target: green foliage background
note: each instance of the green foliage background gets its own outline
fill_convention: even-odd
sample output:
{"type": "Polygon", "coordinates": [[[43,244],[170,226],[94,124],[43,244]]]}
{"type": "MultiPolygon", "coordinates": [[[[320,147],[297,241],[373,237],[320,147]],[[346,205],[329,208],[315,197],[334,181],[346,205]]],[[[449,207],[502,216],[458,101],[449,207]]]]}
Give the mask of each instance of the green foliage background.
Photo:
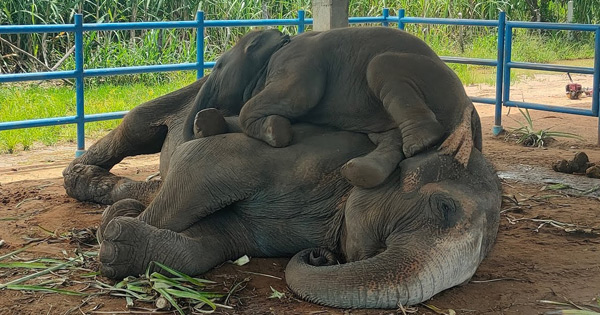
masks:
{"type": "MultiPolygon", "coordinates": [[[[0,24],[24,25],[31,24],[72,24],[75,12],[83,12],[85,23],[145,21],[174,21],[193,20],[197,10],[203,10],[207,20],[229,19],[295,18],[298,10],[303,9],[311,17],[310,0],[36,0],[0,0],[0,24]]],[[[155,30],[85,32],[84,36],[85,56],[85,69],[190,62],[195,62],[195,29],[155,30]]],[[[380,16],[382,8],[390,8],[390,15],[397,15],[397,9],[404,8],[407,16],[479,19],[497,19],[499,11],[505,11],[509,20],[534,21],[567,22],[567,0],[511,0],[501,1],[479,0],[350,0],[349,16],[380,16]]],[[[86,114],[127,110],[141,103],[191,83],[195,78],[193,71],[155,74],[126,75],[85,79],[86,114]]],[[[0,35],[0,73],[12,73],[74,69],[73,55],[68,53],[73,48],[73,35],[69,33],[0,35]],[[67,55],[63,63],[56,64],[67,55]]],[[[0,121],[16,121],[29,119],[75,115],[75,94],[71,86],[56,80],[39,85],[35,83],[0,84],[0,121]]],[[[567,59],[591,58],[593,54],[593,34],[571,32],[526,30],[519,29],[514,33],[513,60],[547,63],[567,59]]],[[[495,28],[408,24],[405,29],[425,40],[438,54],[482,58],[497,58],[497,32],[495,28]]],[[[30,148],[36,141],[49,145],[61,140],[74,141],[76,132],[74,125],[65,125],[4,131],[0,131],[0,152],[11,152],[30,148]]],[[[250,28],[208,28],[205,35],[205,60],[214,60],[250,28]]],[[[483,82],[494,84],[494,69],[478,66],[451,64],[464,84],[483,82]]],[[[600,23],[600,0],[575,0],[575,23],[600,23]]],[[[119,120],[86,123],[86,136],[99,137],[118,124],[119,120]]],[[[293,35],[297,32],[296,27],[279,27],[283,31],[293,35]]]]}
{"type": "MultiPolygon", "coordinates": [[[[72,24],[75,12],[83,12],[85,23],[144,21],[163,21],[194,20],[196,10],[203,10],[207,20],[222,19],[295,18],[298,10],[303,9],[311,16],[310,0],[194,0],[2,0],[0,6],[0,24],[72,24]]],[[[195,30],[151,30],[108,32],[88,32],[84,39],[86,48],[85,63],[87,68],[190,62],[195,61],[195,30]]],[[[395,16],[398,8],[404,8],[409,16],[442,17],[476,19],[496,19],[499,11],[505,11],[510,20],[535,21],[539,15],[541,21],[566,22],[567,0],[514,0],[496,1],[454,0],[350,0],[350,16],[380,16],[382,8],[389,7],[395,16]]],[[[17,52],[5,42],[0,42],[0,71],[8,73],[46,70],[45,66],[52,67],[73,45],[73,34],[0,35],[2,38],[35,56],[40,62],[17,52]]],[[[464,45],[471,45],[482,37],[492,37],[496,30],[471,28],[463,34],[463,43],[457,43],[458,27],[409,25],[408,30],[428,39],[433,47],[444,47],[448,50],[464,50],[464,45]]],[[[206,60],[214,59],[235,42],[238,37],[247,32],[248,28],[212,28],[207,30],[206,60]]],[[[575,0],[574,22],[585,23],[598,23],[600,19],[600,0],[575,0]]],[[[114,77],[107,79],[114,83],[122,83],[141,80],[165,79],[166,75],[147,74],[134,77],[114,77]]],[[[57,69],[72,69],[74,61],[71,57],[57,69]]],[[[284,31],[295,34],[295,27],[280,27],[284,31]]],[[[556,32],[546,32],[544,38],[556,37],[556,32]]]]}

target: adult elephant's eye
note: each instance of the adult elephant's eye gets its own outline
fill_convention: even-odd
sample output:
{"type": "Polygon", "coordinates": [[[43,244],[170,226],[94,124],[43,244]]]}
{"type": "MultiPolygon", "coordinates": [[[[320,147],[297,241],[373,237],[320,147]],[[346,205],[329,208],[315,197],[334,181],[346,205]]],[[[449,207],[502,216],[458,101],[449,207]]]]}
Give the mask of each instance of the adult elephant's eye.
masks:
{"type": "Polygon", "coordinates": [[[454,226],[458,221],[459,213],[458,208],[454,200],[448,196],[438,195],[434,195],[431,199],[431,206],[437,217],[441,219],[443,228],[448,228],[454,226]]]}

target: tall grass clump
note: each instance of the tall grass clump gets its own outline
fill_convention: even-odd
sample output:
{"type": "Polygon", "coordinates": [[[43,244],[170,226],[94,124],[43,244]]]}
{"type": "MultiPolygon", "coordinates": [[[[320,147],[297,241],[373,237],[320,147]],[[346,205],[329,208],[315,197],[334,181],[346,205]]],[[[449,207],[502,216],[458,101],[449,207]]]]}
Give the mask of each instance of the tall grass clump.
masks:
{"type": "MultiPolygon", "coordinates": [[[[20,25],[29,24],[62,24],[73,23],[74,14],[79,11],[84,15],[84,23],[193,20],[197,10],[203,10],[208,20],[223,19],[295,18],[299,9],[307,10],[307,16],[311,16],[311,0],[234,0],[230,1],[210,0],[195,1],[181,0],[3,0],[0,5],[0,23],[20,25]]],[[[178,30],[143,30],[87,33],[84,40],[86,49],[85,62],[88,68],[151,64],[162,64],[194,61],[195,51],[195,29],[178,30]]],[[[478,19],[496,19],[499,11],[505,11],[510,20],[566,22],[566,1],[527,1],[507,0],[501,1],[443,0],[351,0],[349,10],[350,16],[372,16],[379,15],[383,7],[389,7],[395,15],[396,9],[404,8],[409,16],[478,19]]],[[[7,73],[72,69],[74,62],[72,57],[57,66],[58,61],[73,47],[73,35],[68,33],[44,34],[1,35],[0,48],[0,72],[7,73]],[[18,51],[15,47],[28,52],[30,56],[18,51]]],[[[432,45],[439,47],[450,47],[462,53],[466,46],[476,45],[475,40],[494,34],[494,29],[476,27],[440,26],[409,24],[406,29],[423,37],[430,37],[432,45]],[[458,44],[459,33],[462,40],[458,44]]],[[[249,28],[211,28],[206,30],[206,60],[214,59],[233,44],[249,28]]],[[[586,23],[600,23],[600,6],[594,4],[599,0],[577,0],[575,6],[575,22],[586,23]]],[[[167,80],[169,75],[143,74],[132,78],[147,82],[167,80]]],[[[296,27],[279,27],[285,32],[293,34],[297,32],[296,27]]],[[[123,79],[110,77],[101,79],[119,83],[123,79]]],[[[566,46],[574,46],[566,41],[566,46]]]]}

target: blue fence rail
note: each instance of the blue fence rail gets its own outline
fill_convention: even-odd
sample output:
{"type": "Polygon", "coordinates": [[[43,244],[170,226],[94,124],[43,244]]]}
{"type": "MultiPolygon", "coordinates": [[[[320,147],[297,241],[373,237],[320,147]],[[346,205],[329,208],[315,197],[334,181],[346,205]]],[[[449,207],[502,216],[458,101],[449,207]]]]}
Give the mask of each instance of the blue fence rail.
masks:
{"type": "MultiPolygon", "coordinates": [[[[506,21],[505,13],[501,11],[497,20],[479,20],[406,17],[403,9],[398,10],[398,16],[389,16],[389,9],[384,8],[380,17],[350,17],[348,23],[376,23],[387,27],[391,23],[396,23],[399,29],[404,29],[408,23],[496,27],[498,34],[498,51],[496,59],[488,59],[453,57],[441,57],[447,63],[456,63],[491,66],[496,68],[496,92],[494,98],[471,97],[472,101],[495,105],[495,121],[493,129],[494,134],[498,134],[502,129],[501,119],[502,105],[598,117],[600,58],[600,25],[570,24],[506,21]],[[560,66],[554,65],[518,62],[512,62],[511,57],[513,28],[557,29],[564,30],[595,31],[595,55],[594,68],[560,66]],[[591,110],[512,101],[510,99],[510,72],[512,68],[517,68],[591,74],[595,75],[591,110]]],[[[304,32],[306,25],[311,25],[313,20],[305,17],[305,11],[299,10],[295,19],[245,20],[205,20],[203,12],[198,10],[195,21],[163,22],[110,23],[84,24],[81,14],[75,15],[74,24],[48,25],[0,25],[0,34],[16,34],[58,32],[71,32],[75,34],[75,70],[0,75],[0,83],[7,82],[29,81],[55,79],[75,79],[76,101],[76,116],[44,118],[20,121],[0,122],[0,130],[69,124],[77,124],[77,156],[85,151],[84,125],[89,122],[122,118],[128,111],[85,115],[84,98],[84,78],[90,77],[188,70],[196,70],[198,79],[204,75],[204,70],[214,67],[214,61],[205,62],[204,57],[204,30],[208,27],[286,26],[297,26],[297,33],[304,32]],[[83,32],[125,30],[154,29],[178,29],[180,28],[195,28],[197,33],[196,40],[197,54],[195,63],[189,63],[93,69],[84,69],[83,54],[83,32]]],[[[598,131],[598,140],[600,145],[600,121],[598,131]]]]}

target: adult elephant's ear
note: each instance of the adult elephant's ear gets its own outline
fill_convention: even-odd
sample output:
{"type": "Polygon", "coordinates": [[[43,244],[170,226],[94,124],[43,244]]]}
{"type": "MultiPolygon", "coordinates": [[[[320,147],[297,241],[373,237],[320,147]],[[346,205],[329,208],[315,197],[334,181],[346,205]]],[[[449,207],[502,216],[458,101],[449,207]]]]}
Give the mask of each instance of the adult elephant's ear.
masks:
{"type": "Polygon", "coordinates": [[[464,110],[461,121],[448,137],[441,145],[439,149],[443,154],[452,155],[461,164],[466,167],[467,167],[473,146],[474,147],[481,151],[482,145],[481,129],[479,117],[473,105],[472,104],[464,110]]]}

